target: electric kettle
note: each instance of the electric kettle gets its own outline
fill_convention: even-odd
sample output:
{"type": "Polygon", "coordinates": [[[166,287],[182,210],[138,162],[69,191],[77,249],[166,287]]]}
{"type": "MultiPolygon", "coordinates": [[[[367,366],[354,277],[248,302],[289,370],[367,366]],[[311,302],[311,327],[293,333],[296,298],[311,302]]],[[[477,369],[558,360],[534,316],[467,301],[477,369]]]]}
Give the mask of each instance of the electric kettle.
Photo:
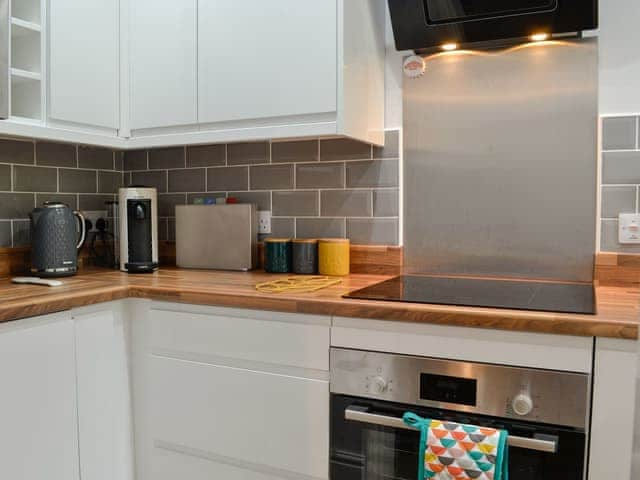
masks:
{"type": "Polygon", "coordinates": [[[81,213],[71,210],[68,205],[58,202],[45,202],[42,207],[37,207],[30,213],[31,227],[31,241],[32,245],[31,258],[31,272],[42,277],[58,277],[74,275],[77,271],[77,252],[84,242],[86,234],[85,220],[81,213]],[[78,234],[78,222],[79,224],[79,237],[78,234]]]}

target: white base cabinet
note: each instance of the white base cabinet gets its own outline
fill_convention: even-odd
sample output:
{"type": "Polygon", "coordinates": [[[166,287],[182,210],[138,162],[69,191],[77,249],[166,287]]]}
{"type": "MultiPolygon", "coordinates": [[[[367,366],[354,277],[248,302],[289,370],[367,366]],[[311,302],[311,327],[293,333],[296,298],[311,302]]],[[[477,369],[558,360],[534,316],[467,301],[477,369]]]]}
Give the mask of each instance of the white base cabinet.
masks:
{"type": "Polygon", "coordinates": [[[251,480],[269,480],[299,478],[328,479],[329,453],[329,390],[328,375],[330,318],[221,308],[203,308],[139,301],[136,306],[132,325],[133,373],[137,480],[148,480],[217,478],[251,480]]]}
{"type": "Polygon", "coordinates": [[[127,373],[125,327],[119,302],[74,311],[0,324],[0,478],[26,480],[133,480],[129,381],[127,373]]]}
{"type": "Polygon", "coordinates": [[[0,477],[4,479],[37,480],[79,480],[79,455],[77,422],[74,324],[68,316],[52,315],[4,325],[0,329],[0,477]]]}

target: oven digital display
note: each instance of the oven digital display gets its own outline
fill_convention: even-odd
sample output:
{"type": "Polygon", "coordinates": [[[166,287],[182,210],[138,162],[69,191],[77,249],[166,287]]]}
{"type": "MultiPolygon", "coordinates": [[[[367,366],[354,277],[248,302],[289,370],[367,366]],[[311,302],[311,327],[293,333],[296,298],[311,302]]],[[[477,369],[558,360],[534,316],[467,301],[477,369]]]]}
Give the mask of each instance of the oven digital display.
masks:
{"type": "Polygon", "coordinates": [[[440,375],[421,373],[420,378],[420,398],[424,400],[458,404],[472,406],[476,406],[477,394],[477,379],[472,379],[455,377],[440,375]]]}

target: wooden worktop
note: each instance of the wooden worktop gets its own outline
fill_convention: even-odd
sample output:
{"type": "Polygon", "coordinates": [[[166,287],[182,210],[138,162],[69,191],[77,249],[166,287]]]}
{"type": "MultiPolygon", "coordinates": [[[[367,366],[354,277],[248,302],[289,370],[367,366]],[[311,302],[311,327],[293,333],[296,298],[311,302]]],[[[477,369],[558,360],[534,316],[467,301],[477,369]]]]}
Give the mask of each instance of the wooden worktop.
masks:
{"type": "Polygon", "coordinates": [[[254,287],[256,283],[286,276],[266,274],[262,272],[238,273],[165,268],[153,274],[132,275],[110,270],[91,270],[63,280],[66,285],[55,288],[31,285],[15,285],[6,280],[0,280],[0,322],[13,320],[65,310],[76,307],[131,297],[196,304],[291,312],[428,323],[444,325],[501,329],[544,333],[637,339],[640,320],[640,288],[631,286],[600,286],[596,287],[597,315],[569,314],[452,306],[343,299],[342,294],[389,278],[389,276],[357,274],[344,278],[342,284],[313,293],[299,294],[267,294],[257,292],[254,287]]]}

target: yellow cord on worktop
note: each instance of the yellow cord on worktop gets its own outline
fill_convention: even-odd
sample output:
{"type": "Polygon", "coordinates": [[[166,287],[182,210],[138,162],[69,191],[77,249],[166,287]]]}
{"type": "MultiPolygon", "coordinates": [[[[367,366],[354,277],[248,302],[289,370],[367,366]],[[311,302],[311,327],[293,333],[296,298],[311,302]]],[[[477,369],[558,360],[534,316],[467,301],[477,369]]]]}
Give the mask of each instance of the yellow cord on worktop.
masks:
{"type": "Polygon", "coordinates": [[[260,283],[255,286],[256,290],[263,293],[281,293],[285,292],[296,293],[308,293],[317,291],[341,283],[341,279],[334,279],[324,276],[302,276],[298,277],[290,277],[267,282],[260,283]]]}

